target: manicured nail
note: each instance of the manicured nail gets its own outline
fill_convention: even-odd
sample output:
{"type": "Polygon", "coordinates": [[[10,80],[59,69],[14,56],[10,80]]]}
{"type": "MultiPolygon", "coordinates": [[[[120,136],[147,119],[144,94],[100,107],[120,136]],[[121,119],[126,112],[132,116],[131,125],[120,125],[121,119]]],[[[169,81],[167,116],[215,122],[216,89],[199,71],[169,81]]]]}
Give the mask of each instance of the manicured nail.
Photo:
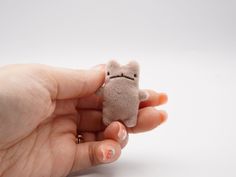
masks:
{"type": "Polygon", "coordinates": [[[162,110],[159,111],[161,115],[160,118],[160,124],[164,123],[167,119],[168,115],[166,111],[162,110]]]}
{"type": "Polygon", "coordinates": [[[118,136],[121,141],[124,141],[126,139],[127,135],[127,131],[123,128],[122,128],[120,124],[119,129],[118,136]]]}
{"type": "Polygon", "coordinates": [[[167,94],[163,93],[160,95],[160,103],[164,104],[165,103],[168,101],[168,97],[167,94]]]}
{"type": "Polygon", "coordinates": [[[115,155],[115,149],[111,146],[103,146],[105,145],[101,146],[102,158],[101,160],[104,162],[108,162],[112,161],[115,155]]]}

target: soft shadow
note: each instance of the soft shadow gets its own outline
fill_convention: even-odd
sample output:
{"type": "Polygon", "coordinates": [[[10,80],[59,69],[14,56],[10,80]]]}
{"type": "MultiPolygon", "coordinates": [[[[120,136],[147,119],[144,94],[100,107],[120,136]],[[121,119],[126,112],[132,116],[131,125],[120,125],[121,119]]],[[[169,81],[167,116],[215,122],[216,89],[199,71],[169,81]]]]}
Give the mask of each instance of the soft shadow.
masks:
{"type": "Polygon", "coordinates": [[[68,177],[75,177],[77,176],[82,177],[88,176],[105,177],[114,177],[119,176],[120,172],[128,174],[134,170],[138,170],[136,169],[143,170],[141,169],[147,170],[149,164],[146,163],[141,161],[127,160],[121,160],[123,161],[119,161],[112,164],[104,165],[99,166],[90,168],[91,169],[83,170],[82,170],[78,172],[71,173],[68,177]]]}

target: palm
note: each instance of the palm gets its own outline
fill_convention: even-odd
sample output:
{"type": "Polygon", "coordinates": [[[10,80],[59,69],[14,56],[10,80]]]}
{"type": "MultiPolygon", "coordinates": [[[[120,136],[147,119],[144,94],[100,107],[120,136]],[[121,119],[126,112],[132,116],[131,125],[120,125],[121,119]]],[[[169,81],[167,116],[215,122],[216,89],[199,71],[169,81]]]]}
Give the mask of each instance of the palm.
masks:
{"type": "MultiPolygon", "coordinates": [[[[40,125],[28,136],[24,139],[19,142],[13,147],[7,150],[10,151],[17,149],[22,150],[19,155],[19,156],[23,157],[14,164],[15,167],[24,167],[24,171],[21,171],[21,176],[30,176],[36,174],[39,176],[64,176],[69,173],[71,168],[73,164],[76,151],[76,145],[75,138],[76,126],[74,121],[70,117],[64,116],[65,117],[56,118],[56,117],[48,122],[40,125]]],[[[11,176],[18,176],[15,174],[11,176]]]]}

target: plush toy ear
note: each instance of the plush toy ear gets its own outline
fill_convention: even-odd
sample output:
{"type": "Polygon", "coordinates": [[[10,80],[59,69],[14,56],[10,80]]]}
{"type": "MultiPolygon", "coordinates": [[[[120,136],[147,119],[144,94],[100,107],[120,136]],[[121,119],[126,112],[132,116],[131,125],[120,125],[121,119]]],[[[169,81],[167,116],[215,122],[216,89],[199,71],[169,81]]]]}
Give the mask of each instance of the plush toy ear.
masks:
{"type": "Polygon", "coordinates": [[[130,69],[131,70],[135,72],[139,73],[139,66],[138,62],[134,61],[130,61],[127,65],[130,69]]]}
{"type": "Polygon", "coordinates": [[[119,68],[120,66],[120,64],[114,60],[110,60],[107,64],[107,68],[110,69],[119,68]]]}

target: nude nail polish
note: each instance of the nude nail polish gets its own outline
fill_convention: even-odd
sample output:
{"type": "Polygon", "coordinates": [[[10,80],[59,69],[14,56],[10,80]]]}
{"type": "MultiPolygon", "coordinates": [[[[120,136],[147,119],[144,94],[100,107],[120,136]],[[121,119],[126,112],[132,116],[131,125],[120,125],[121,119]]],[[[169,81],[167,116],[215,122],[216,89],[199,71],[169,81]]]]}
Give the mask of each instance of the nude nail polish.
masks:
{"type": "Polygon", "coordinates": [[[127,135],[127,131],[123,128],[119,127],[119,129],[118,136],[121,141],[124,141],[126,139],[127,135]]]}
{"type": "Polygon", "coordinates": [[[100,159],[104,162],[108,162],[112,161],[115,155],[115,149],[111,146],[102,146],[101,149],[102,155],[102,159],[100,159]]]}

